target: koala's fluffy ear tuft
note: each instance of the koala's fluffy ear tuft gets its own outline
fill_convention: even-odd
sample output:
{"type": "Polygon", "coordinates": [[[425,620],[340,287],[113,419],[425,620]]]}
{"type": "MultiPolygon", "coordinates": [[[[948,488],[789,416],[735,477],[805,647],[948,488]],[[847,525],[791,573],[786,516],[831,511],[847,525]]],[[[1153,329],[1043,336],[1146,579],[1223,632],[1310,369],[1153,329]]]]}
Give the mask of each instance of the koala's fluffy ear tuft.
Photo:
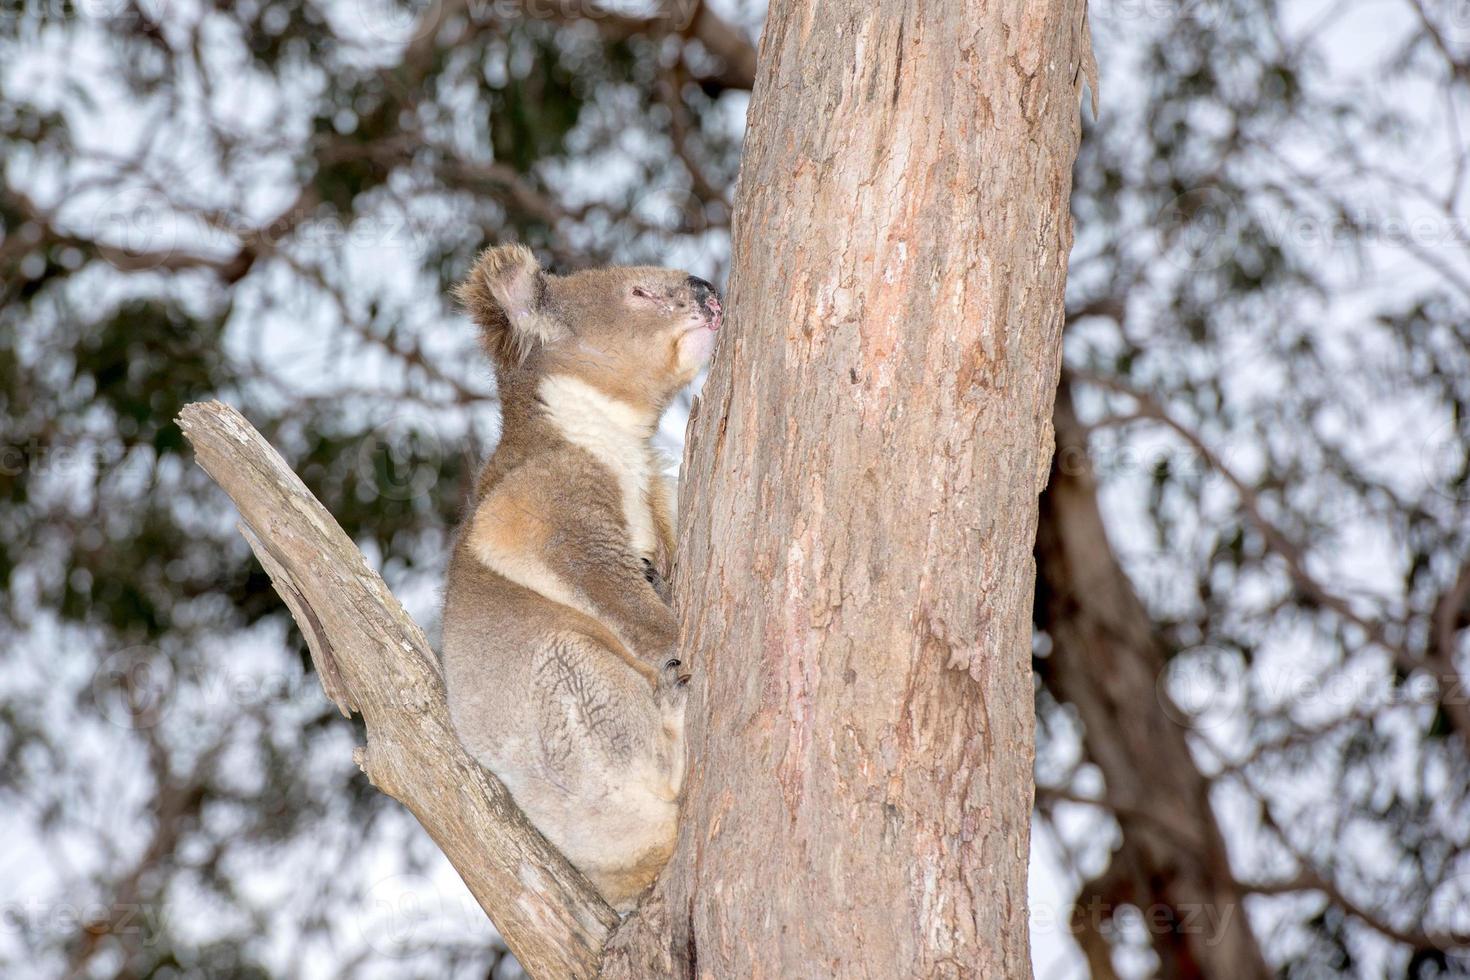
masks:
{"type": "Polygon", "coordinates": [[[491,246],[482,252],[469,276],[455,291],[456,299],[482,329],[482,339],[487,351],[498,363],[521,364],[538,345],[550,343],[565,335],[565,329],[546,308],[546,276],[530,249],[522,244],[491,246]]]}

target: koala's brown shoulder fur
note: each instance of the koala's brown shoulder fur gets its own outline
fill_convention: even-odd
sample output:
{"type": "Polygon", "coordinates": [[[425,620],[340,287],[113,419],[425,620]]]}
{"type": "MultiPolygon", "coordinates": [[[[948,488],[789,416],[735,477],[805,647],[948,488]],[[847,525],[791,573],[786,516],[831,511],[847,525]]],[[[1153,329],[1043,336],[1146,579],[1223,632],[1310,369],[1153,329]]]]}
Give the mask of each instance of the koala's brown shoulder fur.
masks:
{"type": "Polygon", "coordinates": [[[677,621],[658,585],[673,553],[672,497],[651,441],[664,408],[706,360],[722,316],[710,284],[673,270],[640,267],[591,270],[566,276],[548,275],[523,246],[504,246],[486,251],[456,295],[481,328],[484,347],[495,366],[502,409],[502,440],[483,470],[451,557],[444,615],[444,662],[451,712],[461,739],[476,758],[502,779],[535,825],[579,867],[615,907],[626,910],[657,875],[672,846],[683,774],[683,675],[677,654],[677,621]]]}

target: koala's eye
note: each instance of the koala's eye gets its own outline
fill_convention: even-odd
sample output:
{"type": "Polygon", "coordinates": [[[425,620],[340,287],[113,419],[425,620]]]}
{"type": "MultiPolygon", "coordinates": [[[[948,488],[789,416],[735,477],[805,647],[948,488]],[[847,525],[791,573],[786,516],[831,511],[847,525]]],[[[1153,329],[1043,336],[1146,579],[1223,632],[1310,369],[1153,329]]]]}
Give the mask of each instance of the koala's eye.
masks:
{"type": "Polygon", "coordinates": [[[633,297],[653,302],[657,302],[659,298],[650,290],[641,286],[634,286],[631,292],[633,297]]]}

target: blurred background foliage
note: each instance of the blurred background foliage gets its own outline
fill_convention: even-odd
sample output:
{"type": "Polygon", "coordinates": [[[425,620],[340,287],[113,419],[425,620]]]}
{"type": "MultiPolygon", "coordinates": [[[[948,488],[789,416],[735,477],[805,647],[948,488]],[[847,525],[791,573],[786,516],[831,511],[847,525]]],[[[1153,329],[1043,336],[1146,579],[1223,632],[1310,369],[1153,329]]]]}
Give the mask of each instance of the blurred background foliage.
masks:
{"type": "MultiPolygon", "coordinates": [[[[520,239],[557,267],[654,261],[723,282],[739,150],[764,6],[757,2],[521,0],[8,0],[0,9],[0,699],[0,969],[8,976],[514,976],[518,969],[429,841],[349,763],[359,732],[321,697],[300,638],[236,531],[230,505],[193,464],[172,418],[187,401],[213,397],[235,404],[276,444],[433,635],[447,538],[478,460],[495,441],[495,390],[446,291],[484,242],[520,239]]],[[[1042,509],[1035,650],[1039,733],[1032,903],[1037,976],[1470,977],[1470,697],[1464,687],[1470,619],[1470,260],[1466,216],[1470,9],[1462,0],[1099,0],[1089,12],[1104,86],[1101,117],[1084,119],[1057,460],[1042,509]]],[[[673,412],[663,440],[676,459],[684,420],[673,412]]]]}

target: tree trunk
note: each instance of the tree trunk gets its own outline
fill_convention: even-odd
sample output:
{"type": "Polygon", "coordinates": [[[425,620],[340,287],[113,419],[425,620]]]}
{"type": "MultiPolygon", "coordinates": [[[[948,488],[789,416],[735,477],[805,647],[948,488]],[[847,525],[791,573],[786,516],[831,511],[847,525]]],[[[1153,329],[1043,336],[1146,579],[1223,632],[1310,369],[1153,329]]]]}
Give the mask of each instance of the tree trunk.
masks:
{"type": "Polygon", "coordinates": [[[599,949],[615,917],[521,816],[497,781],[471,764],[451,734],[435,664],[418,631],[338,528],[246,421],[222,406],[192,406],[182,419],[203,464],[240,505],[256,548],[306,635],[328,694],[365,714],[370,740],[359,761],[380,786],[407,804],[441,845],[533,977],[607,977],[1029,977],[1026,893],[1033,745],[1030,639],[1038,497],[1048,471],[1070,230],[1070,171],[1078,144],[1077,88],[1091,62],[1080,0],[915,5],[895,0],[775,0],[768,15],[738,198],[730,329],[690,431],[677,584],[695,680],[689,715],[692,762],[676,855],[651,898],[599,949]]]}
{"type": "Polygon", "coordinates": [[[615,939],[603,969],[611,976],[789,977],[1030,976],[1026,889],[1032,784],[1033,694],[1030,658],[1037,496],[1048,474],[1070,230],[1070,175],[1079,135],[1076,87],[1090,58],[1081,3],[1045,0],[1023,6],[976,2],[916,5],[904,0],[776,0],[765,29],[737,201],[729,329],[690,432],[676,585],[696,681],[690,713],[691,768],[677,853],[644,913],[615,939]]]}

